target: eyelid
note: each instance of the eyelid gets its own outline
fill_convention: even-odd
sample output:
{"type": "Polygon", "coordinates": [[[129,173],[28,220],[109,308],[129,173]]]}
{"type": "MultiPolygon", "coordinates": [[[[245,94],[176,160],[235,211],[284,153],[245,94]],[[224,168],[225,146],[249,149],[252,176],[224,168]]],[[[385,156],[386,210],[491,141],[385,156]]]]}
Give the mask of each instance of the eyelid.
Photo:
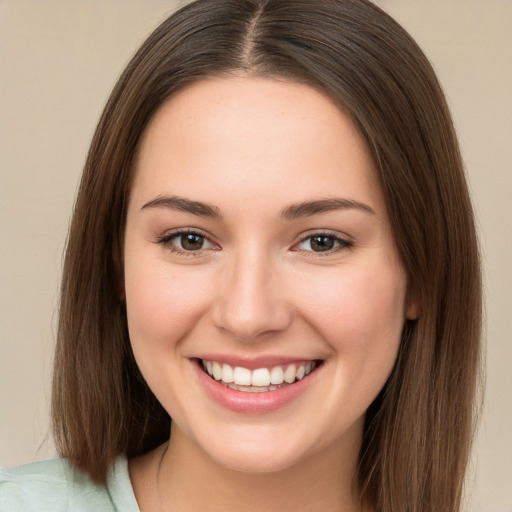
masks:
{"type": "MultiPolygon", "coordinates": [[[[219,245],[212,240],[212,237],[199,228],[179,228],[166,232],[162,235],[157,237],[155,243],[162,245],[170,252],[186,256],[201,256],[208,252],[220,250],[219,245]],[[192,234],[197,235],[207,240],[211,247],[194,251],[183,250],[170,243],[176,238],[184,234],[192,234]]],[[[313,230],[302,233],[297,241],[291,247],[292,251],[307,253],[308,255],[323,256],[328,256],[352,247],[354,243],[348,235],[340,235],[339,233],[324,229],[320,230],[313,230]],[[334,239],[337,245],[332,249],[324,251],[316,251],[301,249],[298,246],[309,239],[322,236],[334,239]]]]}
{"type": "Polygon", "coordinates": [[[219,245],[214,242],[211,236],[205,233],[201,229],[195,228],[186,228],[179,228],[166,232],[162,235],[157,237],[155,244],[156,243],[161,245],[172,253],[187,256],[201,256],[210,251],[219,249],[219,245]],[[208,241],[211,247],[194,251],[183,250],[173,245],[172,242],[175,238],[185,234],[191,234],[199,236],[208,241]]]}
{"type": "Polygon", "coordinates": [[[308,255],[314,254],[316,256],[327,256],[335,254],[341,250],[350,248],[355,244],[348,235],[341,235],[338,233],[323,229],[321,230],[312,230],[301,234],[299,240],[292,245],[292,250],[308,253],[308,255]],[[322,236],[334,239],[338,244],[335,248],[325,251],[314,251],[299,249],[298,246],[307,240],[316,237],[322,237],[322,236]]]}

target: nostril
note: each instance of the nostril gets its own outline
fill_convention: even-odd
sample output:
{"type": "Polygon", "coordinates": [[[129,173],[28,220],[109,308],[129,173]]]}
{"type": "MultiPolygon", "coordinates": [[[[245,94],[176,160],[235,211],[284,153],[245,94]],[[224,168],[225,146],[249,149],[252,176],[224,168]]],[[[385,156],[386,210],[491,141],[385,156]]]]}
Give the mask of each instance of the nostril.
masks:
{"type": "Polygon", "coordinates": [[[275,335],[287,329],[291,322],[292,317],[290,309],[278,306],[280,305],[269,306],[264,307],[260,306],[257,310],[254,306],[253,309],[238,307],[231,310],[226,310],[216,317],[216,326],[224,332],[229,334],[238,341],[245,343],[258,340],[267,335],[275,335]]]}
{"type": "Polygon", "coordinates": [[[248,342],[258,339],[263,335],[282,331],[289,326],[292,316],[292,310],[283,295],[283,291],[287,288],[278,284],[267,255],[250,249],[246,253],[237,255],[237,260],[230,268],[226,267],[227,274],[223,275],[217,291],[218,295],[210,311],[215,325],[240,342],[248,342]]]}

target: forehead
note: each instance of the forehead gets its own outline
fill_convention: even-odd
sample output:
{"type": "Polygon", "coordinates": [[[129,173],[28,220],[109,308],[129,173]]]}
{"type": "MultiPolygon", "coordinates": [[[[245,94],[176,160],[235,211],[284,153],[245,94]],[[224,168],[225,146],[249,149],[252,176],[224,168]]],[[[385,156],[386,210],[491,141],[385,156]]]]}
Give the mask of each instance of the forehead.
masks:
{"type": "Polygon", "coordinates": [[[375,166],[366,144],[352,120],[325,95],[309,86],[282,80],[237,77],[206,79],[187,87],[165,102],[151,121],[141,140],[132,195],[143,196],[148,200],[150,195],[167,194],[190,195],[191,188],[210,202],[214,190],[218,191],[217,198],[221,200],[221,192],[231,193],[233,202],[236,198],[253,199],[258,197],[267,202],[279,191],[279,198],[289,197],[291,202],[314,198],[332,197],[334,188],[348,196],[363,195],[379,208],[382,202],[375,166]]]}

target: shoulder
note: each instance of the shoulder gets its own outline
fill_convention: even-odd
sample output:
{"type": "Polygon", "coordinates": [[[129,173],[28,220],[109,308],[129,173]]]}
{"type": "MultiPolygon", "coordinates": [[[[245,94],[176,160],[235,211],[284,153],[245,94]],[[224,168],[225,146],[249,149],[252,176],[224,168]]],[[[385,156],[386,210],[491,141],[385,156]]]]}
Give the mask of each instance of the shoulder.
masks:
{"type": "MultiPolygon", "coordinates": [[[[67,497],[67,482],[71,469],[68,462],[64,459],[56,459],[47,461],[37,462],[0,470],[0,512],[27,510],[28,512],[42,506],[46,499],[51,497],[53,501],[52,505],[57,505],[58,501],[65,502],[67,497]]],[[[65,508],[56,506],[56,512],[65,508]]]]}
{"type": "Polygon", "coordinates": [[[113,468],[107,486],[96,484],[85,474],[75,469],[67,459],[57,459],[27,464],[8,469],[0,469],[0,512],[39,512],[43,510],[50,510],[54,512],[92,511],[115,512],[122,510],[128,512],[139,512],[134,498],[128,508],[123,507],[119,510],[112,495],[133,496],[127,469],[126,459],[120,457],[113,468]]]}

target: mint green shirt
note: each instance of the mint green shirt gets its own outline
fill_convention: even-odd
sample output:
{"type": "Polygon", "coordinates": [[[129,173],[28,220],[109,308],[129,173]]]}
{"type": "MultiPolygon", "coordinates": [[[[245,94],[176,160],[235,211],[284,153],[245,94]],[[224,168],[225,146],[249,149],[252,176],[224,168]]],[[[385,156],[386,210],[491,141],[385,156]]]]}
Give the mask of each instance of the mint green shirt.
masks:
{"type": "Polygon", "coordinates": [[[67,459],[57,459],[31,463],[7,469],[0,469],[0,512],[140,512],[134,495],[129,476],[127,460],[123,455],[117,459],[109,474],[106,486],[93,483],[87,475],[74,469],[67,459]]]}

